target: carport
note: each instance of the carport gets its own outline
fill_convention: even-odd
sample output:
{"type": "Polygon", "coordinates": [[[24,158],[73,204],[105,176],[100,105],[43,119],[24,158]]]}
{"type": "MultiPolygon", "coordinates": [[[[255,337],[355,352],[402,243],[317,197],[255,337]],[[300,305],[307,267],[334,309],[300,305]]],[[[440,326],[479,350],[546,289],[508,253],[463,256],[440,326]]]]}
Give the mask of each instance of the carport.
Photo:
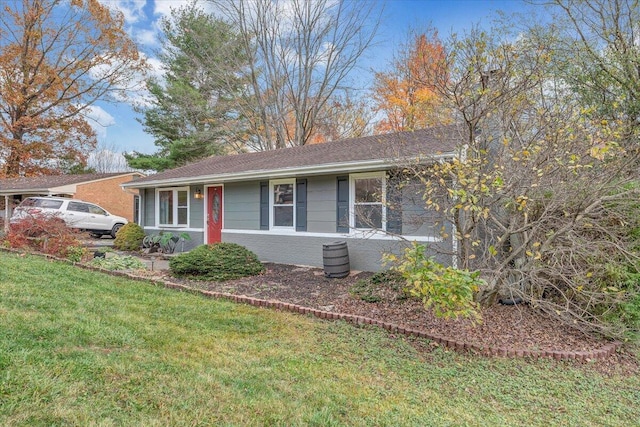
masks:
{"type": "Polygon", "coordinates": [[[25,198],[31,196],[59,196],[80,199],[101,205],[112,213],[122,216],[131,221],[138,221],[136,206],[137,190],[123,190],[119,185],[145,175],[139,172],[117,172],[115,173],[105,173],[27,177],[0,179],[0,215],[4,223],[4,229],[7,230],[9,226],[9,220],[13,212],[13,208],[25,198]]]}

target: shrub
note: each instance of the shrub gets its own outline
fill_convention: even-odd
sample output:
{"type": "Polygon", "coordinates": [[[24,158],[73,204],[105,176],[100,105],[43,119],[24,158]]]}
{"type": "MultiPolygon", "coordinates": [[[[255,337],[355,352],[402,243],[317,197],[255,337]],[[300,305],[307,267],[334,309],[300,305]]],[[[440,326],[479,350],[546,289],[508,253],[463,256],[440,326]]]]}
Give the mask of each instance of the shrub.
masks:
{"type": "Polygon", "coordinates": [[[80,242],[78,238],[78,232],[67,227],[63,220],[56,216],[51,216],[33,215],[25,218],[11,225],[5,239],[9,246],[13,248],[23,248],[48,254],[63,258],[68,257],[70,248],[75,248],[80,246],[80,242]]]}
{"type": "Polygon", "coordinates": [[[366,302],[374,303],[383,301],[386,294],[392,294],[391,298],[397,300],[406,298],[407,294],[404,290],[404,280],[401,274],[394,270],[386,270],[374,274],[370,277],[358,280],[349,290],[351,295],[366,302]]]}
{"type": "Polygon", "coordinates": [[[191,236],[185,232],[175,235],[171,232],[162,231],[158,234],[149,235],[144,238],[142,242],[142,247],[150,253],[156,252],[169,253],[173,253],[175,250],[178,243],[181,243],[181,248],[180,252],[184,252],[184,242],[191,240],[191,236]]]}
{"type": "Polygon", "coordinates": [[[636,345],[640,345],[640,296],[636,293],[633,298],[622,305],[615,318],[614,321],[622,323],[625,327],[625,331],[624,338],[632,343],[636,345]]]}
{"type": "Polygon", "coordinates": [[[385,257],[388,262],[397,262],[393,269],[399,272],[405,280],[407,290],[411,295],[421,298],[426,308],[431,309],[437,317],[451,318],[464,317],[470,317],[475,323],[480,321],[479,305],[475,302],[474,297],[484,282],[479,277],[479,272],[472,272],[443,266],[425,255],[425,246],[414,242],[412,247],[406,249],[403,257],[399,260],[391,254],[385,257]]]}
{"type": "Polygon", "coordinates": [[[140,249],[145,235],[144,231],[140,225],[130,222],[120,228],[116,235],[114,242],[114,247],[120,250],[127,251],[136,251],[140,249]]]}
{"type": "Polygon", "coordinates": [[[72,246],[67,248],[67,259],[68,259],[73,262],[80,262],[86,257],[87,253],[87,252],[86,248],[79,246],[72,246]]]}
{"type": "Polygon", "coordinates": [[[146,264],[134,256],[128,255],[121,256],[117,255],[110,257],[100,257],[92,259],[89,263],[90,265],[112,271],[117,270],[137,270],[146,268],[146,264]]]}
{"type": "Polygon", "coordinates": [[[254,253],[240,245],[232,243],[218,243],[211,245],[201,245],[188,252],[179,255],[169,261],[169,267],[173,275],[201,280],[223,281],[258,274],[264,270],[264,266],[259,261],[254,253]]]}

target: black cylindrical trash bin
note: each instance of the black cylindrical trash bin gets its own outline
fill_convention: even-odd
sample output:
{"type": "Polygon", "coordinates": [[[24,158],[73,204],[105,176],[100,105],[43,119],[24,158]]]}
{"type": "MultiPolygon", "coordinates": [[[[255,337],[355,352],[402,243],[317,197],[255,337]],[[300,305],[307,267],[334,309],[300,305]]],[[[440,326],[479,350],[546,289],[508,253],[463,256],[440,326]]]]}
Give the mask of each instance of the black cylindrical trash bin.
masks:
{"type": "Polygon", "coordinates": [[[350,266],[347,243],[343,241],[341,242],[335,242],[323,245],[323,254],[324,276],[331,278],[342,278],[348,276],[350,272],[350,266]]]}

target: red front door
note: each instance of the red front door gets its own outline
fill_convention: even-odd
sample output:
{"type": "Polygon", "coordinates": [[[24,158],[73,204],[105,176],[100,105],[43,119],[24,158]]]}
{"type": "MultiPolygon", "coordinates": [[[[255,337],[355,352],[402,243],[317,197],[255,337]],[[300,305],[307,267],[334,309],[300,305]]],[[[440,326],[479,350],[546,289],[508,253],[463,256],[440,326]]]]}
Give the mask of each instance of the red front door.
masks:
{"type": "Polygon", "coordinates": [[[214,187],[208,187],[207,196],[207,243],[209,244],[221,242],[222,220],[223,207],[222,186],[216,186],[214,187]]]}

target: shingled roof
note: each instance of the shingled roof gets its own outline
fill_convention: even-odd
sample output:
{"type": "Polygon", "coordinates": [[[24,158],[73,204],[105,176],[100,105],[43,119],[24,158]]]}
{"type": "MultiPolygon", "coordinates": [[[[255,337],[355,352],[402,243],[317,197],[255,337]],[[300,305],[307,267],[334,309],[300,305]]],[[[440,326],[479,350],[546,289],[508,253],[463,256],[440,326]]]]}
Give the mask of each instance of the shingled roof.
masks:
{"type": "Polygon", "coordinates": [[[455,151],[456,145],[464,141],[463,135],[458,127],[452,125],[421,130],[377,135],[261,152],[254,152],[223,156],[215,156],[177,168],[142,178],[122,185],[126,187],[139,188],[152,185],[181,184],[197,181],[217,181],[221,182],[238,180],[249,178],[263,178],[279,176],[339,172],[347,173],[354,171],[371,170],[392,165],[400,159],[451,156],[455,151]]]}
{"type": "Polygon", "coordinates": [[[70,185],[91,182],[131,174],[139,174],[136,172],[117,172],[115,173],[103,173],[47,176],[27,177],[0,179],[0,194],[12,194],[22,192],[31,192],[35,193],[46,192],[52,189],[70,185]]]}

